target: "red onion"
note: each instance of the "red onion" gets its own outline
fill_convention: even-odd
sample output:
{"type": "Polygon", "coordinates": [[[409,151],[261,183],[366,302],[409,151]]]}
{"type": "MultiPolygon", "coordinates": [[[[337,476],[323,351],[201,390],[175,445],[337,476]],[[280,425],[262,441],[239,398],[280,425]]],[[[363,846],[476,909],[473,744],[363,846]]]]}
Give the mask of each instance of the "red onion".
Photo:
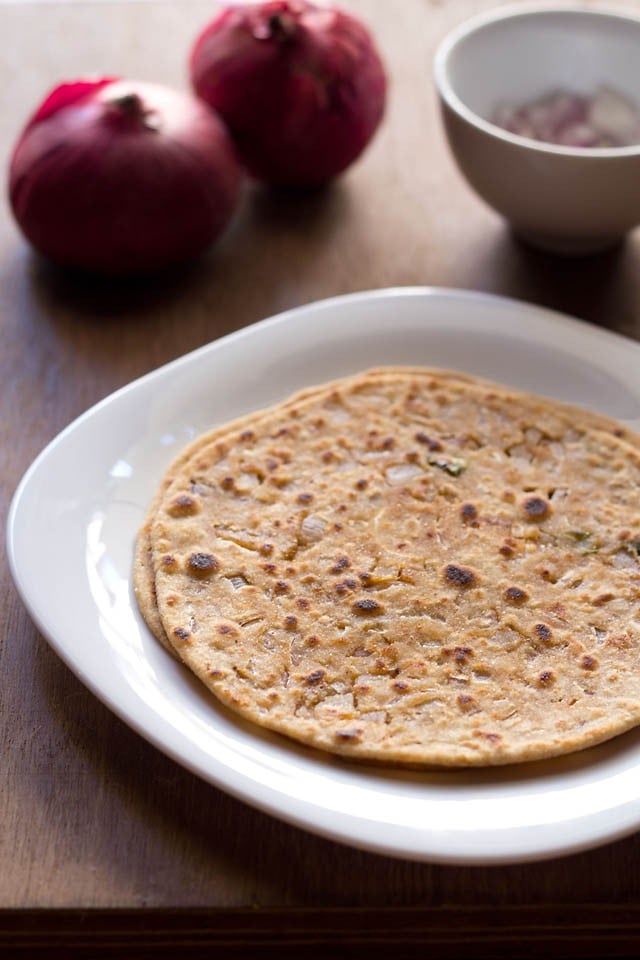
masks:
{"type": "Polygon", "coordinates": [[[191,55],[191,80],[196,93],[221,114],[234,138],[241,158],[253,176],[276,185],[305,187],[320,185],[343,171],[362,152],[380,123],[384,111],[386,80],[383,65],[369,33],[359,20],[333,8],[317,6],[305,0],[270,0],[266,2],[227,6],[201,33],[191,55]]]}
{"type": "Polygon", "coordinates": [[[563,146],[587,148],[620,147],[640,143],[640,114],[636,106],[616,91],[602,87],[592,96],[581,95],[563,91],[553,93],[529,103],[517,107],[510,104],[500,104],[493,118],[495,124],[512,133],[540,141],[563,146]]]}
{"type": "Polygon", "coordinates": [[[152,84],[119,81],[109,77],[63,84],[52,91],[27,124],[15,148],[10,167],[9,190],[14,214],[27,239],[41,254],[62,265],[111,274],[153,270],[183,261],[200,252],[218,236],[234,211],[242,175],[231,140],[218,117],[195,97],[152,84]]]}

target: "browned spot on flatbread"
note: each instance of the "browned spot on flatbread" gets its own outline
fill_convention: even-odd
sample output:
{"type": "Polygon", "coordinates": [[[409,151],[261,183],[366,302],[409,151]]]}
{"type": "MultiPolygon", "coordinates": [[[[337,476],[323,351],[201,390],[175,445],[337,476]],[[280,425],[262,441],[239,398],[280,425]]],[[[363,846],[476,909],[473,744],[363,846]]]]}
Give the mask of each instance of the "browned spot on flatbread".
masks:
{"type": "Polygon", "coordinates": [[[218,572],[220,565],[218,560],[211,553],[197,552],[192,554],[188,557],[187,564],[187,570],[190,575],[197,578],[207,578],[218,572]]]}
{"type": "Polygon", "coordinates": [[[382,614],[384,611],[382,604],[375,600],[370,598],[364,598],[354,602],[352,605],[354,612],[360,615],[375,615],[382,614]]]}
{"type": "Polygon", "coordinates": [[[189,494],[179,494],[170,504],[168,510],[171,516],[176,518],[196,515],[199,509],[197,500],[189,494]]]}
{"type": "Polygon", "coordinates": [[[443,575],[445,580],[449,583],[458,587],[465,588],[473,586],[477,583],[477,576],[474,571],[467,567],[461,566],[454,564],[449,564],[444,568],[443,575]]]}
{"type": "Polygon", "coordinates": [[[535,496],[526,499],[523,504],[523,508],[526,515],[530,520],[536,521],[546,518],[550,512],[550,503],[541,497],[535,496]]]}

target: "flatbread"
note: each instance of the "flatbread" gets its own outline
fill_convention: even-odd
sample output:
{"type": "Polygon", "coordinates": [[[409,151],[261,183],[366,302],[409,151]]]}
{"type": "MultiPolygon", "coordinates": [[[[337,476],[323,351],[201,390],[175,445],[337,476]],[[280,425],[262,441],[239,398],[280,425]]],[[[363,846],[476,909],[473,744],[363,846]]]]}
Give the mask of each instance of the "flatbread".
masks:
{"type": "Polygon", "coordinates": [[[333,753],[399,764],[486,765],[558,755],[597,743],[640,723],[640,514],[638,438],[610,420],[468,378],[407,369],[371,371],[257,415],[250,425],[205,439],[171,471],[172,480],[161,494],[147,530],[159,621],[178,655],[223,702],[256,723],[333,753]]]}
{"type": "MultiPolygon", "coordinates": [[[[173,480],[177,471],[184,467],[192,457],[204,450],[208,445],[215,444],[229,434],[240,433],[263,415],[271,412],[260,410],[218,426],[193,440],[180,454],[166,473],[143,524],[136,536],[133,572],[134,589],[138,605],[150,630],[170,654],[178,656],[164,629],[157,607],[155,583],[150,537],[151,528],[164,492],[173,480]]],[[[405,367],[399,368],[389,367],[369,371],[365,376],[387,376],[401,373],[421,378],[426,377],[440,381],[466,383],[475,389],[505,392],[506,388],[486,380],[459,372],[439,369],[405,367]]],[[[625,439],[635,447],[640,449],[640,437],[627,429],[614,419],[566,404],[554,402],[554,409],[563,410],[570,416],[577,415],[592,427],[625,439]]],[[[279,406],[295,405],[334,384],[321,387],[300,390],[292,397],[279,406]]],[[[344,387],[345,378],[340,382],[344,387]]]]}

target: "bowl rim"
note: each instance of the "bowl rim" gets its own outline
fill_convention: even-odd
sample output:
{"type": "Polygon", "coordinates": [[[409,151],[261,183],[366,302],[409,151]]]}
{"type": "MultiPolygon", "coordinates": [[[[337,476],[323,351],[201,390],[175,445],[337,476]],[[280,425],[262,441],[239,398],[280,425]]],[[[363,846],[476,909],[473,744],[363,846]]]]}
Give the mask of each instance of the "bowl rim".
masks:
{"type": "Polygon", "coordinates": [[[510,4],[492,9],[463,21],[447,33],[437,46],[433,60],[433,75],[437,91],[441,99],[452,111],[478,130],[497,140],[542,154],[578,158],[586,162],[610,158],[626,158],[640,155],[640,143],[621,147],[573,147],[547,143],[511,133],[481,117],[467,106],[455,92],[449,78],[449,60],[456,47],[469,36],[499,22],[557,14],[562,15],[570,14],[581,18],[619,20],[633,23],[634,27],[640,28],[640,16],[619,7],[587,7],[576,3],[556,4],[531,3],[510,4]]]}

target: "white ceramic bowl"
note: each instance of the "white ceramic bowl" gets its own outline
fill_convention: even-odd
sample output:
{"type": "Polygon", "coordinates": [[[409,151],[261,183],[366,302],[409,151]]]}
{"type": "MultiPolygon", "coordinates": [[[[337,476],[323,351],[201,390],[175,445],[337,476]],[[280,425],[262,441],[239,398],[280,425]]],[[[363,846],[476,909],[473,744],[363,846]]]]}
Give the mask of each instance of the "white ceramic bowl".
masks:
{"type": "Polygon", "coordinates": [[[624,12],[573,6],[537,6],[503,7],[462,24],[443,40],[435,55],[434,72],[449,144],[462,173],[481,197],[512,224],[515,230],[534,244],[555,252],[579,254],[596,251],[618,241],[628,230],[640,223],[640,146],[590,149],[550,145],[506,132],[490,121],[499,103],[525,104],[558,89],[593,95],[600,86],[610,87],[640,105],[640,19],[624,12]]]}

